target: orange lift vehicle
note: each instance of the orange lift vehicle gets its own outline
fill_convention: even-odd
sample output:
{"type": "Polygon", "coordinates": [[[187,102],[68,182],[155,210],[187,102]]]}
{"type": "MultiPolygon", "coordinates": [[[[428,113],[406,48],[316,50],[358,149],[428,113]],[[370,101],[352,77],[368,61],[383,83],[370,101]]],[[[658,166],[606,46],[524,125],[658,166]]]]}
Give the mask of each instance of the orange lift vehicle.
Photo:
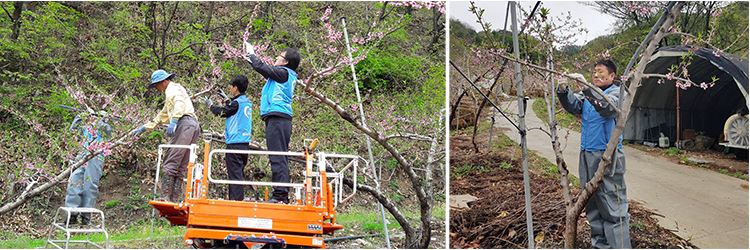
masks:
{"type": "Polygon", "coordinates": [[[252,150],[211,149],[211,140],[204,140],[203,155],[203,163],[196,163],[198,147],[196,144],[188,145],[159,145],[156,175],[158,181],[161,162],[162,151],[168,148],[182,148],[190,150],[184,200],[178,203],[152,199],[149,203],[154,208],[173,225],[186,226],[186,231],[184,237],[185,243],[196,248],[284,248],[289,247],[302,248],[325,248],[323,235],[332,235],[337,230],[343,229],[342,225],[336,223],[336,206],[350,199],[356,194],[357,180],[357,168],[360,161],[367,162],[359,156],[323,153],[313,151],[318,142],[317,139],[311,141],[307,140],[304,152],[279,152],[252,150]],[[280,183],[253,181],[220,180],[212,178],[212,159],[215,155],[227,153],[257,155],[284,155],[290,158],[302,158],[305,165],[302,183],[280,183]],[[208,198],[209,185],[232,184],[270,187],[277,186],[285,186],[295,191],[289,204],[264,203],[263,201],[238,201],[208,198]],[[345,172],[351,173],[351,193],[346,196],[342,193],[345,172]],[[334,166],[342,166],[338,172],[334,170],[334,166]]]}

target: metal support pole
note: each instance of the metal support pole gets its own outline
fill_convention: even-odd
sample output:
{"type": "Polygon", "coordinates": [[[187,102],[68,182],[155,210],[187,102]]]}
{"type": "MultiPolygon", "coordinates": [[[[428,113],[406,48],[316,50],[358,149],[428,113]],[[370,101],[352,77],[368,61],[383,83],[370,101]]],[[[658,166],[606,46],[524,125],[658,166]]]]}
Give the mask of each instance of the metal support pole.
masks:
{"type": "MultiPolygon", "coordinates": [[[[358,87],[358,83],[352,56],[347,29],[346,28],[346,18],[341,19],[344,32],[344,35],[347,48],[347,52],[349,59],[349,63],[352,74],[357,100],[361,121],[363,127],[368,127],[366,122],[359,89],[358,87]]],[[[375,170],[373,153],[372,152],[371,139],[367,136],[365,136],[366,141],[366,145],[368,150],[369,163],[372,171],[375,178],[376,190],[380,193],[380,176],[375,170]]],[[[387,224],[385,216],[384,208],[382,204],[378,203],[379,205],[384,234],[387,248],[391,248],[391,246],[387,224]]]]}
{"type": "MultiPolygon", "coordinates": [[[[526,100],[524,94],[523,82],[520,64],[515,61],[515,78],[517,89],[519,117],[519,133],[521,137],[522,157],[522,164],[524,180],[524,190],[525,206],[526,220],[528,239],[528,249],[534,249],[534,241],[533,224],[531,208],[530,187],[530,179],[528,169],[528,154],[526,134],[525,116],[526,100]]],[[[513,1],[510,8],[512,21],[511,26],[513,37],[513,44],[514,56],[518,59],[520,59],[518,36],[517,15],[516,10],[517,3],[513,1]]]]}

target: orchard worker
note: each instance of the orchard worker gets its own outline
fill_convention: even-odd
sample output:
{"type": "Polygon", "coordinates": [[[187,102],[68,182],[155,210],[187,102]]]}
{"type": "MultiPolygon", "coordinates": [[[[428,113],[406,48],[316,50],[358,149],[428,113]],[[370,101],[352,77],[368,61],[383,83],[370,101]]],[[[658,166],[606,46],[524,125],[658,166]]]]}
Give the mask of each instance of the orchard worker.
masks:
{"type": "MultiPolygon", "coordinates": [[[[207,97],[203,97],[202,101],[210,110],[215,115],[227,118],[225,124],[225,131],[226,149],[235,150],[249,150],[249,144],[251,140],[252,128],[252,104],[245,94],[248,86],[248,80],[246,76],[242,75],[237,75],[230,80],[228,87],[228,91],[233,97],[231,100],[226,102],[224,106],[213,105],[213,101],[207,97]]],[[[248,160],[248,154],[239,154],[227,153],[225,157],[229,180],[244,181],[244,167],[248,160]]],[[[239,201],[244,200],[244,187],[240,185],[229,184],[229,199],[239,201]]]]}
{"type": "MultiPolygon", "coordinates": [[[[295,48],[287,48],[277,57],[273,65],[268,65],[262,62],[255,54],[253,45],[245,41],[246,59],[254,70],[261,74],[267,80],[262,90],[260,104],[260,115],[265,124],[265,135],[268,151],[275,151],[288,152],[292,128],[292,105],[295,83],[297,79],[297,68],[300,62],[300,55],[295,48]]],[[[290,180],[287,156],[269,156],[272,172],[272,182],[282,182],[287,184],[290,180]]],[[[288,187],[274,187],[273,195],[269,202],[276,203],[288,203],[288,187]]]]}
{"type": "MultiPolygon", "coordinates": [[[[172,81],[175,75],[166,72],[165,70],[160,69],[153,72],[151,76],[151,82],[148,86],[148,89],[155,88],[166,95],[165,102],[161,111],[149,122],[131,131],[131,135],[137,135],[147,130],[151,130],[160,124],[168,124],[166,131],[167,135],[172,137],[170,143],[174,145],[188,145],[196,143],[201,133],[201,129],[194,111],[193,105],[189,95],[184,87],[177,83],[172,81]]],[[[187,169],[187,165],[190,157],[189,149],[181,149],[171,148],[167,150],[166,159],[164,162],[164,174],[161,180],[161,198],[172,202],[176,202],[180,200],[180,195],[183,195],[183,177],[187,169]]]]}
{"type": "MultiPolygon", "coordinates": [[[[65,207],[80,208],[94,208],[99,191],[99,184],[102,173],[103,164],[105,159],[104,154],[99,154],[71,173],[67,187],[67,194],[65,200],[65,207]]],[[[109,141],[111,137],[111,127],[106,120],[106,113],[102,112],[97,120],[94,128],[90,130],[89,127],[80,126],[84,119],[79,114],[75,117],[70,127],[70,130],[76,132],[81,142],[82,149],[72,162],[77,162],[91,154],[89,147],[92,143],[103,143],[109,141]]],[[[89,224],[90,218],[90,213],[72,213],[70,220],[70,224],[89,224]]]]}
{"type": "MultiPolygon", "coordinates": [[[[581,148],[579,160],[579,174],[582,189],[593,178],[615,126],[617,113],[616,108],[607,103],[606,98],[616,105],[620,103],[619,96],[620,84],[613,84],[616,78],[616,66],[610,59],[603,59],[596,62],[592,78],[594,85],[602,90],[606,96],[601,96],[588,87],[579,93],[573,93],[568,87],[558,89],[558,95],[563,108],[568,112],[582,117],[581,140],[581,148]]],[[[629,225],[628,202],[624,177],[625,171],[625,157],[622,147],[622,135],[618,143],[611,166],[607,168],[602,183],[586,204],[586,216],[591,228],[592,248],[631,248],[629,225]]],[[[586,83],[585,78],[580,74],[571,74],[570,76],[586,83]]]]}

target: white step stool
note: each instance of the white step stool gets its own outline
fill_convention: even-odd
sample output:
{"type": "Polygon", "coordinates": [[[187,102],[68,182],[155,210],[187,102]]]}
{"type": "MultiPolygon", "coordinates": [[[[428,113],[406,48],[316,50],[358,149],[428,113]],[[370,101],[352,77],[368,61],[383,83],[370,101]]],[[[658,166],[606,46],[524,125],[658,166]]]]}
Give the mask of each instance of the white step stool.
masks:
{"type": "MultiPolygon", "coordinates": [[[[105,218],[102,211],[94,208],[83,208],[61,207],[57,210],[50,229],[47,241],[44,248],[47,248],[47,244],[51,244],[60,249],[68,249],[70,243],[78,243],[89,244],[99,248],[109,248],[109,236],[105,228],[105,218]],[[104,247],[92,242],[88,236],[86,240],[71,240],[72,233],[84,234],[103,233],[105,238],[105,243],[104,247]],[[88,225],[70,225],[71,215],[75,213],[79,214],[86,213],[90,214],[90,220],[88,225]],[[65,239],[53,239],[54,235],[59,230],[65,232],[65,239]],[[64,215],[63,221],[57,222],[60,214],[64,215]],[[64,247],[62,247],[57,243],[64,243],[64,247]],[[95,215],[99,215],[99,218],[95,218],[95,215]]],[[[77,246],[76,248],[81,248],[77,246]]]]}

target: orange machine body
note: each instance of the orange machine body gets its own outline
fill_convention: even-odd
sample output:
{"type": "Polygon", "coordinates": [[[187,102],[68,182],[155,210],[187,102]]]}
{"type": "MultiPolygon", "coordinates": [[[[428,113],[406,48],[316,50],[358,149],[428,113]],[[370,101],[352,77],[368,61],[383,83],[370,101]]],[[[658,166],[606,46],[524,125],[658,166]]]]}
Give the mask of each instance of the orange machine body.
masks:
{"type": "MultiPolygon", "coordinates": [[[[187,182],[184,201],[179,203],[153,200],[148,203],[173,225],[184,225],[187,229],[184,237],[186,243],[200,248],[212,246],[206,242],[219,243],[235,242],[250,248],[271,244],[274,248],[289,246],[296,246],[316,248],[326,248],[322,235],[331,234],[336,230],[343,229],[342,225],[336,223],[333,190],[333,185],[328,182],[325,167],[320,169],[318,183],[322,188],[313,189],[312,171],[313,167],[313,156],[306,150],[304,155],[306,164],[305,197],[291,204],[283,204],[212,199],[207,198],[209,169],[202,166],[202,177],[194,179],[194,169],[197,165],[192,162],[188,163],[187,182]]],[[[210,145],[207,141],[204,148],[204,166],[208,166],[210,145]]]]}

